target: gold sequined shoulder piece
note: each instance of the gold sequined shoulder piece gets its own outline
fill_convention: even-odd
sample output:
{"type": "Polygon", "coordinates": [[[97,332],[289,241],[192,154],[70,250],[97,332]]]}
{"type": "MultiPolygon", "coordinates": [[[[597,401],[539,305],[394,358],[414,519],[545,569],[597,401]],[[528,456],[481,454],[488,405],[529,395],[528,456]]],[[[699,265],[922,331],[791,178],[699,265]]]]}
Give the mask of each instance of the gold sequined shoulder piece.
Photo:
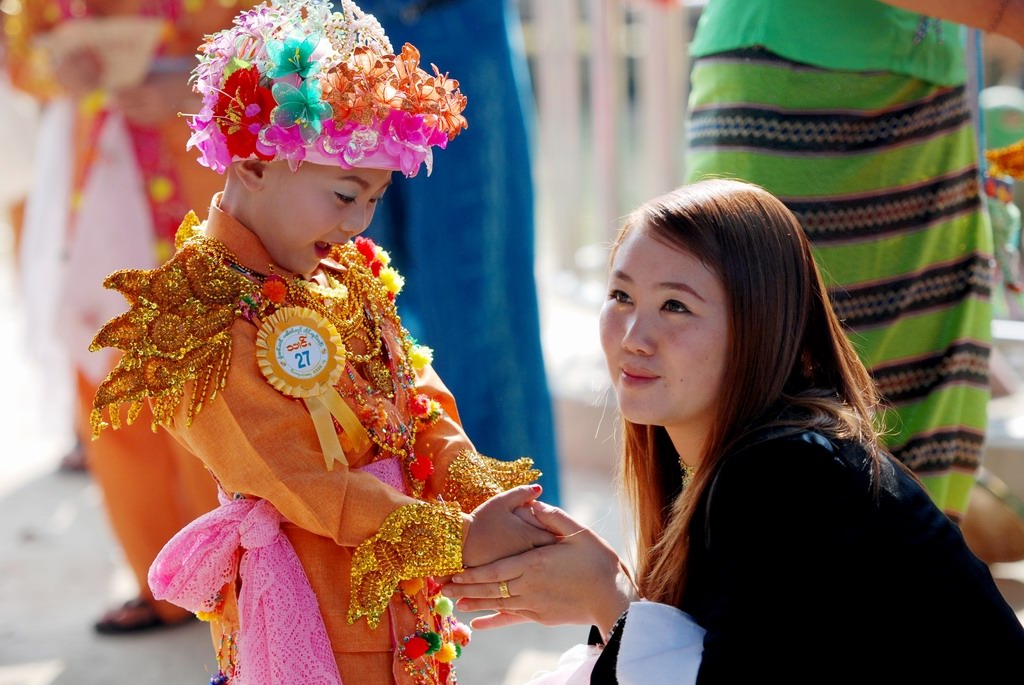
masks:
{"type": "MultiPolygon", "coordinates": [[[[102,413],[107,412],[111,426],[116,429],[120,423],[120,405],[129,404],[127,423],[134,421],[146,400],[152,402],[153,426],[169,424],[181,401],[188,381],[195,381],[188,416],[189,424],[206,400],[212,400],[226,380],[231,352],[230,328],[237,315],[236,307],[242,295],[253,295],[256,285],[224,264],[223,260],[200,242],[183,240],[179,251],[171,260],[155,270],[126,270],[115,272],[103,284],[123,294],[130,306],[128,311],[111,320],[100,329],[90,347],[93,351],[108,347],[118,348],[126,353],[98,389],[93,404],[91,419],[94,438],[107,426],[102,413]]],[[[187,217],[179,232],[179,238],[189,222],[187,217]]]]}
{"type": "Polygon", "coordinates": [[[189,239],[200,235],[202,223],[200,221],[194,211],[190,210],[186,215],[176,232],[174,242],[176,251],[180,251],[189,239]]]}
{"type": "Polygon", "coordinates": [[[457,502],[463,511],[469,513],[489,498],[512,488],[534,482],[541,476],[541,472],[533,467],[533,461],[526,457],[511,461],[503,461],[480,454],[472,450],[463,450],[450,464],[441,497],[446,501],[457,502]]]}

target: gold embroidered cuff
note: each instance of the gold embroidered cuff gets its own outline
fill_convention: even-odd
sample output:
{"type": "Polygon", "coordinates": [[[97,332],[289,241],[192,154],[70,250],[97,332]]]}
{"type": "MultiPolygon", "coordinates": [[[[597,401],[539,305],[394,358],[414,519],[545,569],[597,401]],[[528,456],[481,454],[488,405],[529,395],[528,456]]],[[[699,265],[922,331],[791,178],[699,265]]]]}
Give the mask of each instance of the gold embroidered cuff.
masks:
{"type": "Polygon", "coordinates": [[[533,468],[533,460],[524,457],[510,462],[494,459],[470,450],[464,450],[451,463],[442,493],[443,500],[458,502],[463,511],[470,512],[490,497],[515,487],[533,482],[540,477],[541,472],[533,468]]]}
{"type": "Polygon", "coordinates": [[[352,623],[365,615],[371,628],[376,628],[392,596],[401,580],[437,575],[448,575],[462,570],[462,516],[456,504],[419,503],[401,507],[388,516],[376,534],[362,543],[353,554],[351,577],[352,581],[351,602],[348,614],[348,623],[352,623]]]}

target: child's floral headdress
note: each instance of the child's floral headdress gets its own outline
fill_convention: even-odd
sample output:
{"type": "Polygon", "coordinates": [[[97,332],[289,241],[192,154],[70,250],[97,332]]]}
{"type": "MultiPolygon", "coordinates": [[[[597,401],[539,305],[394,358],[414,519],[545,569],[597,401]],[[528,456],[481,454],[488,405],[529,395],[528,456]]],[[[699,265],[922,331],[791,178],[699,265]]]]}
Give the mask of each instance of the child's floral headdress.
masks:
{"type": "Polygon", "coordinates": [[[200,150],[200,163],[221,173],[234,161],[243,159],[288,160],[293,170],[303,161],[349,168],[357,166],[398,170],[407,176],[414,176],[422,163],[431,171],[433,146],[445,147],[467,124],[462,112],[467,99],[458,91],[458,83],[434,67],[431,75],[419,67],[419,51],[407,43],[397,56],[378,21],[348,0],[338,2],[342,11],[331,11],[329,0],[270,0],[236,16],[233,27],[207,37],[199,52],[200,63],[193,72],[194,90],[204,97],[201,112],[188,118],[193,133],[188,146],[200,150]]]}

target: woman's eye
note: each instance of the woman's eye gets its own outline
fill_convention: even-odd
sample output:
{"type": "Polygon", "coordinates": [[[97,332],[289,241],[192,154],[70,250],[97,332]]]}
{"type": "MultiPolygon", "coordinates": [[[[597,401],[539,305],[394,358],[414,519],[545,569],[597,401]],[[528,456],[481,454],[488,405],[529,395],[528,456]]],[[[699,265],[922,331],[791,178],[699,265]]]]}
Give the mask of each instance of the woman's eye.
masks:
{"type": "Polygon", "coordinates": [[[664,303],[663,308],[667,311],[671,312],[684,313],[689,312],[689,309],[682,303],[676,300],[669,300],[664,303]]]}
{"type": "Polygon", "coordinates": [[[614,289],[609,292],[609,299],[621,303],[629,303],[630,301],[629,295],[620,290],[614,289]]]}
{"type": "Polygon", "coordinates": [[[346,204],[349,204],[355,201],[355,198],[348,196],[335,192],[336,197],[342,202],[346,204]]]}

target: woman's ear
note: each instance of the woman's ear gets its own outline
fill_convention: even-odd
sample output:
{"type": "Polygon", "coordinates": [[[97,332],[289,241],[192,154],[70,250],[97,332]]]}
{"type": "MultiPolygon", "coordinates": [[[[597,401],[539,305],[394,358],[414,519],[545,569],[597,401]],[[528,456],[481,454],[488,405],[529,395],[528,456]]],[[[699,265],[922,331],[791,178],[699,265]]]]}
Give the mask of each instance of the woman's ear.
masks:
{"type": "Polygon", "coordinates": [[[269,164],[264,161],[256,159],[247,159],[239,162],[233,165],[235,174],[249,192],[257,192],[263,188],[269,164]]]}

